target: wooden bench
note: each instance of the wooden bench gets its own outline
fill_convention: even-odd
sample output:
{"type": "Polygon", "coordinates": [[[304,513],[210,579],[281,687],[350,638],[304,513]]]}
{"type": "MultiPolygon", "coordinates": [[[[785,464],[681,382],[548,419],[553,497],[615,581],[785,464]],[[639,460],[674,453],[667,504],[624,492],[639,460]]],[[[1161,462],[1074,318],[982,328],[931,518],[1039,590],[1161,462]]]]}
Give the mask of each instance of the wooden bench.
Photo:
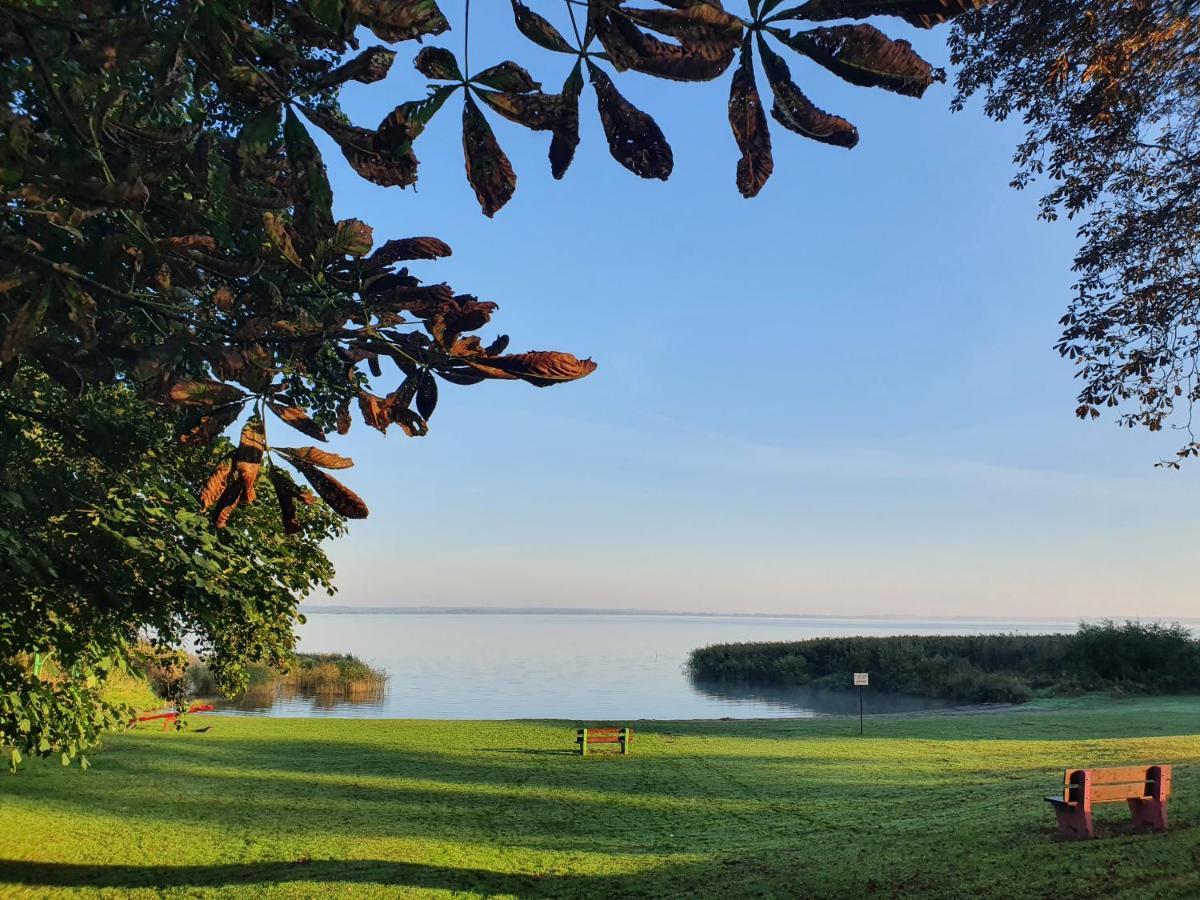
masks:
{"type": "Polygon", "coordinates": [[[576,743],[580,745],[581,755],[587,756],[589,744],[619,744],[621,754],[628,754],[628,749],[633,737],[633,730],[627,727],[603,727],[599,728],[579,728],[577,732],[576,743]]]}
{"type": "Polygon", "coordinates": [[[1092,813],[1092,804],[1126,801],[1131,811],[1136,832],[1166,831],[1168,826],[1167,806],[1171,788],[1171,765],[1152,765],[1089,769],[1069,769],[1065,771],[1063,796],[1045,798],[1055,810],[1060,836],[1066,839],[1088,839],[1094,836],[1092,813]]]}

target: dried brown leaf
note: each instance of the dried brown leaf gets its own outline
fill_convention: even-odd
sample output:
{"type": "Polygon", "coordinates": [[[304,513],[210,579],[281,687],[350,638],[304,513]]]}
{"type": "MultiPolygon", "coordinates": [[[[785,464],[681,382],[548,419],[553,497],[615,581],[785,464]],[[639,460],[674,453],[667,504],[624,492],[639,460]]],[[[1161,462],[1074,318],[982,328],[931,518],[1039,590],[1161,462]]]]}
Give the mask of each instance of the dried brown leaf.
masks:
{"type": "Polygon", "coordinates": [[[546,49],[559,52],[570,53],[574,52],[574,48],[552,24],[542,16],[517,0],[512,0],[515,21],[518,29],[525,37],[546,49]]]}
{"type": "Polygon", "coordinates": [[[668,179],[673,167],[673,154],[660,128],[650,116],[637,108],[620,94],[607,74],[588,61],[589,76],[597,97],[599,113],[612,156],[627,169],[643,178],[668,179]]]}
{"type": "Polygon", "coordinates": [[[277,466],[270,466],[267,471],[275,491],[276,497],[279,503],[282,523],[285,533],[290,534],[298,533],[301,529],[301,525],[298,515],[296,503],[300,498],[301,489],[286,471],[277,466]]]}
{"type": "Polygon", "coordinates": [[[414,237],[410,238],[389,240],[375,251],[365,262],[370,269],[378,269],[401,260],[433,259],[450,256],[452,252],[451,248],[441,240],[433,237],[414,237]]]}
{"type": "Polygon", "coordinates": [[[792,81],[786,62],[766,46],[760,37],[758,44],[770,85],[774,94],[774,102],[771,112],[773,118],[787,129],[820,142],[849,149],[857,144],[859,136],[856,128],[845,119],[828,113],[815,106],[792,81]]]}
{"type": "Polygon", "coordinates": [[[267,406],[273,413],[290,426],[310,437],[322,441],[328,440],[326,434],[308,415],[303,409],[297,406],[268,401],[267,406]]]}
{"type": "Polygon", "coordinates": [[[215,505],[224,493],[233,472],[233,464],[232,453],[222,459],[207,480],[199,495],[199,499],[203,509],[207,511],[215,505]]]}
{"type": "Polygon", "coordinates": [[[295,448],[281,447],[272,448],[289,460],[297,463],[315,465],[319,467],[330,469],[342,469],[351,467],[354,463],[352,459],[315,447],[308,446],[295,448]]]}
{"type": "Polygon", "coordinates": [[[247,395],[235,387],[215,380],[198,379],[184,379],[173,382],[168,388],[166,398],[169,403],[185,406],[202,406],[211,407],[243,401],[247,395]]]}
{"type": "Polygon", "coordinates": [[[591,374],[598,366],[590,358],[581,360],[569,353],[557,351],[532,351],[524,353],[498,357],[478,358],[464,358],[465,362],[480,371],[502,378],[519,378],[540,387],[576,380],[591,374]]]}
{"type": "Polygon", "coordinates": [[[882,88],[908,96],[921,97],[934,80],[945,81],[945,71],[935,69],[915,52],[908,41],[891,39],[873,25],[861,24],[817,28],[793,34],[780,31],[774,33],[782,42],[806,55],[838,76],[856,85],[882,88]]]}
{"type": "Polygon", "coordinates": [[[362,519],[368,516],[369,510],[362,498],[342,483],[313,466],[301,464],[295,466],[316,491],[318,495],[327,502],[334,511],[347,518],[362,519]]]}
{"type": "Polygon", "coordinates": [[[467,176],[485,215],[491,217],[508,202],[515,190],[516,176],[508,159],[499,145],[490,126],[472,98],[468,95],[465,99],[463,117],[463,145],[467,176]]]}
{"type": "Polygon", "coordinates": [[[736,182],[741,195],[748,198],[756,195],[771,175],[773,168],[770,134],[754,75],[753,66],[752,47],[748,39],[743,45],[739,64],[733,75],[728,106],[728,118],[741,155],[737,165],[736,182]]]}
{"type": "Polygon", "coordinates": [[[387,400],[366,391],[360,391],[358,395],[360,413],[365,423],[374,428],[385,434],[392,421],[389,404],[387,400]]]}
{"type": "Polygon", "coordinates": [[[348,433],[351,427],[352,421],[350,413],[350,400],[346,398],[339,403],[336,416],[337,428],[338,435],[344,435],[348,433]]]}
{"type": "Polygon", "coordinates": [[[390,42],[405,41],[423,36],[441,34],[450,26],[434,0],[349,0],[349,6],[357,13],[363,24],[382,40],[390,42]]]}
{"type": "Polygon", "coordinates": [[[847,18],[860,19],[878,15],[889,15],[901,17],[908,23],[921,28],[931,28],[972,10],[980,8],[992,0],[809,0],[801,5],[773,14],[773,18],[818,21],[847,18]]]}

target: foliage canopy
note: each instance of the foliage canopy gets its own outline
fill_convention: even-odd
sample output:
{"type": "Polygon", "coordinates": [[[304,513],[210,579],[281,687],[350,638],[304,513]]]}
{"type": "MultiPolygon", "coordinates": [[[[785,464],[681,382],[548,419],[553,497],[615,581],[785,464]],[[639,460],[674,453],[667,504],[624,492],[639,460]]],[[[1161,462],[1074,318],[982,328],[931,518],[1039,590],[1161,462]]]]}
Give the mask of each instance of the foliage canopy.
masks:
{"type": "Polygon", "coordinates": [[[282,666],[291,654],[298,602],[315,588],[330,588],[333,571],[319,543],[342,532],[342,520],[321,503],[298,507],[296,535],[282,533],[269,506],[247,508],[227,529],[216,531],[194,499],[210,468],[230,447],[223,437],[209,446],[171,447],[174,417],[163,407],[140,400],[124,385],[94,386],[77,399],[44,376],[24,374],[4,393],[0,422],[0,584],[0,746],[9,746],[14,765],[23,753],[61,754],[64,764],[96,740],[101,732],[128,722],[131,711],[105,697],[104,682],[113,671],[129,671],[140,633],[150,633],[160,651],[168,653],[188,639],[203,654],[220,687],[231,693],[244,684],[247,664],[260,659],[282,666]],[[49,659],[50,673],[35,671],[35,662],[49,659]]]}
{"type": "Polygon", "coordinates": [[[892,16],[928,28],[978,6],[983,0],[812,0],[784,8],[782,0],[749,0],[746,17],[724,10],[719,0],[665,0],[642,7],[620,0],[566,0],[559,27],[520,0],[511,0],[514,27],[534,45],[570,61],[562,91],[550,93],[510,59],[478,70],[442,46],[423,46],[411,62],[431,82],[428,94],[399,104],[374,128],[350,122],[338,104],[342,85],[382,81],[398,53],[385,45],[359,46],[366,31],[387,43],[418,41],[449,30],[436,0],[4,0],[0,12],[0,434],[6,456],[0,495],[0,742],[22,752],[76,754],[128,715],[98,693],[105,672],[125,667],[140,631],[167,650],[197,640],[223,687],[237,687],[250,661],[278,662],[291,650],[298,599],[333,576],[319,542],[368,512],[366,501],[332,474],[352,461],[318,446],[359,419],[370,427],[423,437],[444,383],[467,386],[494,378],[548,386],[585,377],[596,364],[562,351],[507,352],[508,336],[482,340],[497,305],[417,277],[407,267],[450,255],[449,245],[429,235],[376,241],[370,225],[358,219],[334,220],[332,191],[313,128],[325,132],[360,176],[381,186],[408,188],[417,180],[416,142],[429,121],[460,95],[466,173],[485,215],[497,214],[514,192],[517,178],[488,121],[493,114],[549,135],[551,173],[564,177],[579,141],[579,108],[586,81],[591,85],[610,152],[621,165],[643,178],[669,178],[674,155],[657,123],[623,96],[612,77],[628,70],[679,81],[709,81],[733,67],[728,117],[740,153],[735,182],[747,198],[761,191],[774,166],[755,55],[774,97],[770,115],[786,130],[846,149],[859,140],[853,124],[816,106],[793,81],[783,52],[807,57],[844,80],[918,98],[942,73],[862,18],[892,16]],[[62,677],[39,678],[28,661],[50,654],[62,677]],[[242,420],[236,446],[222,434],[242,420]]]}
{"type": "MultiPolygon", "coordinates": [[[[578,142],[578,108],[586,71],[613,156],[642,177],[667,178],[673,152],[652,118],[623,98],[608,71],[633,71],[683,81],[710,81],[739,60],[731,83],[730,120],[741,154],[736,181],[747,197],[758,192],[774,167],[753,65],[756,50],[775,98],[771,115],[785,128],[825,143],[853,147],[858,133],[848,121],[817,108],[791,79],[787,63],[769,44],[808,57],[848,81],[918,97],[940,74],[902,42],[863,22],[790,29],[786,24],[892,15],[926,28],[980,5],[981,0],[814,0],[782,9],[780,0],[749,0],[748,18],[725,11],[717,0],[671,0],[647,9],[616,0],[564,3],[574,40],[520,0],[512,0],[514,25],[533,45],[576,58],[560,93],[546,93],[518,63],[506,60],[478,71],[443,47],[423,47],[412,63],[433,82],[428,96],[400,104],[374,129],[350,123],[337,105],[342,84],[384,79],[397,53],[380,45],[357,51],[362,28],[389,43],[440,35],[450,27],[434,0],[92,0],[66,3],[24,1],[0,8],[4,61],[0,65],[0,168],[6,200],[0,230],[0,370],[11,379],[21,358],[31,361],[73,392],[90,383],[127,382],[147,397],[189,410],[180,441],[204,444],[232,423],[249,403],[318,441],[350,427],[352,406],[371,427],[423,436],[438,399],[438,380],[467,385],[486,379],[524,380],[541,387],[586,376],[596,364],[554,350],[508,354],[504,335],[486,345],[473,333],[489,323],[496,306],[442,284],[425,284],[398,263],[444,257],[451,248],[431,236],[388,240],[375,249],[371,227],[358,219],[334,221],[330,183],[310,126],[326,132],[359,175],[379,185],[407,187],[418,177],[414,143],[428,122],[460,90],[467,175],[486,215],[499,211],[515,190],[515,177],[483,110],[551,134],[551,170],[562,178],[578,142]],[[377,389],[383,358],[392,360],[402,376],[390,392],[377,389]]],[[[270,444],[265,433],[244,433],[239,456],[204,496],[218,527],[256,495],[250,464],[270,444]]],[[[282,456],[343,516],[365,516],[367,504],[333,477],[318,452],[306,449],[282,456]]],[[[280,496],[296,496],[280,479],[280,496]]]]}
{"type": "Polygon", "coordinates": [[[1096,419],[1104,408],[1119,410],[1121,424],[1157,431],[1174,422],[1185,429],[1187,438],[1171,465],[1200,453],[1192,427],[1192,409],[1200,395],[1200,82],[1200,20],[1194,5],[1173,0],[1009,0],[959,18],[950,38],[952,61],[959,64],[956,105],[981,92],[986,113],[998,120],[1020,115],[1028,129],[1014,156],[1019,170],[1012,184],[1020,188],[1046,177],[1051,186],[1040,202],[1043,218],[1080,217],[1074,296],[1062,323],[1059,352],[1075,364],[1082,382],[1077,416],[1096,419]]]}

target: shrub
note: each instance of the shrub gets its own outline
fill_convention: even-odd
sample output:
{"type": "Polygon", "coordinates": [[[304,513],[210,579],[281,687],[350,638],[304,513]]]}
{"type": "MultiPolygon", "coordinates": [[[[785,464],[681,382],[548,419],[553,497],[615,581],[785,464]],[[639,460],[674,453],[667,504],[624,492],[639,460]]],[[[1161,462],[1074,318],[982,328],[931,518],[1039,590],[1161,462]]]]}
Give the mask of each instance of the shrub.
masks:
{"type": "Polygon", "coordinates": [[[870,671],[873,686],[890,691],[973,702],[1025,702],[1038,693],[1065,695],[1091,690],[1116,690],[1145,693],[1200,690],[1200,645],[1182,625],[1104,622],[1084,625],[1074,635],[1005,635],[818,638],[804,641],[720,644],[698,649],[689,656],[689,672],[698,680],[780,685],[816,684],[825,687],[849,686],[853,671],[870,671]]]}

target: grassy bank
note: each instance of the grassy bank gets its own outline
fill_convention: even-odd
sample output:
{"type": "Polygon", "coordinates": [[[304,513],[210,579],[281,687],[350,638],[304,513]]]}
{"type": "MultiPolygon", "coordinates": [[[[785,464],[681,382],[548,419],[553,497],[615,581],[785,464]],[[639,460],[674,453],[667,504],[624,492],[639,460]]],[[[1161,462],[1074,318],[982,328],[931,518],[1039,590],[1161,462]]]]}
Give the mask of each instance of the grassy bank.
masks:
{"type": "Polygon", "coordinates": [[[1200,644],[1184,626],[1133,622],[1083,624],[1075,634],[1011,635],[1006,634],[821,638],[790,642],[756,642],[717,644],[692,651],[688,666],[692,677],[702,684],[795,685],[844,689],[850,685],[852,672],[868,672],[875,689],[974,703],[1023,703],[1037,696],[1075,696],[1091,691],[1149,694],[1200,692],[1200,644]]]}
{"type": "Polygon", "coordinates": [[[0,896],[39,897],[78,890],[124,896],[235,894],[246,896],[683,896],[984,897],[1192,897],[1200,895],[1200,699],[1075,701],[1058,710],[1036,705],[1015,712],[870,720],[861,739],[855,722],[840,719],[640,724],[631,757],[573,756],[573,723],[204,718],[208,733],[140,731],[111,739],[88,773],[40,765],[0,780],[0,896]],[[1171,761],[1176,767],[1171,834],[1129,836],[1123,805],[1100,806],[1097,818],[1105,838],[1086,844],[1057,844],[1044,796],[1053,791],[1065,765],[1171,761]]]}

